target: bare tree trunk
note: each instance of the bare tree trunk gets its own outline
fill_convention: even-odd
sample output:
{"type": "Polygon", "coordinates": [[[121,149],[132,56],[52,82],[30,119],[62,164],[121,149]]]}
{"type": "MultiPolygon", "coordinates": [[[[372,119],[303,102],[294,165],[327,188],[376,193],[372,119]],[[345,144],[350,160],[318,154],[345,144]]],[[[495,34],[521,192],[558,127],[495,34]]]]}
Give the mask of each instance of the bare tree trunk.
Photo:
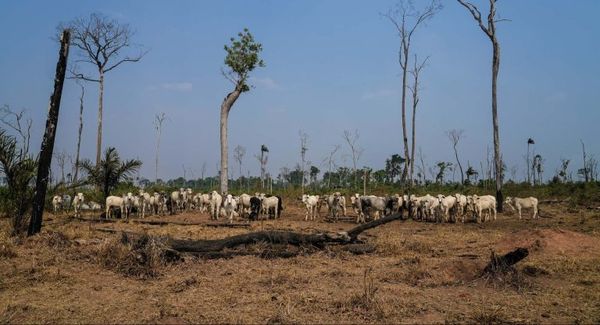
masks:
{"type": "Polygon", "coordinates": [[[530,165],[530,144],[528,140],[527,149],[526,167],[527,173],[527,181],[531,186],[531,180],[530,165]]]}
{"type": "Polygon", "coordinates": [[[401,183],[405,184],[407,177],[409,166],[412,165],[411,161],[411,157],[409,154],[408,138],[407,134],[406,119],[406,101],[407,79],[407,74],[408,66],[407,68],[408,60],[408,47],[403,50],[404,52],[402,68],[403,72],[402,87],[402,101],[401,105],[403,141],[405,160],[405,166],[402,173],[401,179],[401,183]]]}
{"type": "Polygon", "coordinates": [[[102,140],[102,133],[103,111],[103,104],[104,82],[104,74],[101,69],[99,72],[99,100],[98,115],[97,138],[96,162],[96,165],[99,165],[101,160],[102,140]]]}
{"type": "Polygon", "coordinates": [[[585,146],[584,142],[581,139],[580,141],[582,145],[583,161],[583,166],[584,178],[586,183],[589,182],[588,170],[587,161],[587,157],[586,153],[585,146]]]}
{"type": "Polygon", "coordinates": [[[79,165],[80,155],[81,140],[83,127],[83,119],[84,99],[85,89],[83,85],[80,85],[81,89],[80,101],[79,122],[78,136],[76,154],[75,163],[75,167],[73,179],[73,183],[76,183],[78,178],[79,165]]]}
{"type": "Polygon", "coordinates": [[[220,133],[221,155],[220,189],[222,194],[228,193],[228,131],[227,127],[228,119],[228,115],[231,108],[241,93],[241,91],[236,88],[234,91],[228,94],[224,100],[221,106],[220,123],[220,133]]]}
{"type": "Polygon", "coordinates": [[[69,30],[63,30],[61,38],[59,56],[56,68],[55,78],[54,91],[51,97],[45,131],[40,152],[36,183],[36,191],[33,201],[32,214],[28,231],[29,236],[39,233],[41,231],[43,212],[48,181],[48,177],[52,159],[55,137],[59,114],[60,105],[67,63],[70,40],[70,34],[69,30]]]}
{"type": "Polygon", "coordinates": [[[458,164],[461,175],[461,185],[464,185],[464,174],[463,169],[458,156],[457,150],[457,146],[456,144],[453,146],[456,159],[457,163],[458,164]]]}
{"type": "Polygon", "coordinates": [[[499,71],[500,59],[500,46],[494,36],[493,47],[492,83],[492,105],[493,127],[494,150],[496,189],[496,198],[499,212],[503,212],[503,205],[502,182],[502,157],[500,151],[499,125],[498,121],[497,102],[497,79],[499,71]]]}

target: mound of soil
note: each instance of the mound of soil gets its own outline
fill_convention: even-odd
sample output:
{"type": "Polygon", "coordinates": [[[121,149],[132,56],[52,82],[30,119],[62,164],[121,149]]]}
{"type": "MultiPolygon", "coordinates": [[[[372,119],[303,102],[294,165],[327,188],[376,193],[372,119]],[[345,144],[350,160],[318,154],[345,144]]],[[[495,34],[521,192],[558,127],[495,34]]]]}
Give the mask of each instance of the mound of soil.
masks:
{"type": "Polygon", "coordinates": [[[597,257],[600,253],[600,238],[593,237],[588,235],[572,231],[557,229],[533,229],[518,231],[510,234],[501,239],[496,245],[496,251],[500,253],[511,251],[518,247],[523,247],[529,249],[530,253],[545,255],[577,255],[583,257],[597,257]]]}

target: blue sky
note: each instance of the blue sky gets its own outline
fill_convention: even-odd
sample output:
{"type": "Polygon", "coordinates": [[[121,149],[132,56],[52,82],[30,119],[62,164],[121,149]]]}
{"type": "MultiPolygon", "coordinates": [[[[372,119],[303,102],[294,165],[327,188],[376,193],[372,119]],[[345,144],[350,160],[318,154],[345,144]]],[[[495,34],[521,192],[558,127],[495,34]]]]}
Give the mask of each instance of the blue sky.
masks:
{"type": "MultiPolygon", "coordinates": [[[[0,1],[0,75],[0,103],[16,109],[26,108],[35,121],[33,149],[39,148],[55,68],[58,46],[52,39],[57,24],[98,11],[131,25],[136,31],[135,42],[150,50],[141,62],[122,66],[106,75],[105,97],[104,146],[116,146],[123,157],[144,160],[141,176],[154,178],[155,135],[152,122],[155,114],[164,111],[168,117],[163,133],[160,178],[182,177],[184,165],[188,176],[199,177],[202,164],[206,162],[207,174],[214,175],[219,157],[218,119],[221,102],[232,86],[220,73],[225,53],[223,45],[246,26],[263,45],[265,66],[252,74],[253,91],[243,94],[230,114],[230,149],[239,144],[247,148],[243,168],[256,175],[259,166],[254,156],[264,142],[271,150],[269,168],[274,175],[284,166],[293,167],[299,160],[299,129],[309,134],[308,159],[319,168],[329,149],[342,142],[343,129],[359,129],[361,145],[365,150],[359,164],[381,169],[387,156],[402,152],[400,121],[400,68],[397,61],[398,39],[392,25],[380,16],[397,1],[316,1],[239,1],[0,1]]],[[[600,2],[593,0],[561,1],[552,0],[504,1],[498,2],[498,15],[512,20],[498,25],[502,54],[499,82],[499,111],[502,152],[509,167],[517,165],[522,178],[527,137],[536,139],[535,150],[546,159],[545,178],[553,176],[561,158],[572,159],[572,171],[581,166],[580,138],[590,154],[600,154],[597,126],[600,121],[600,62],[600,25],[596,23],[600,2]]],[[[464,129],[465,137],[459,147],[462,161],[478,167],[492,141],[490,97],[491,45],[467,11],[455,1],[444,0],[444,9],[415,35],[413,50],[423,57],[431,56],[422,76],[421,100],[417,120],[417,139],[429,166],[438,161],[455,161],[445,130],[464,129]]],[[[78,121],[78,88],[71,80],[65,84],[55,152],[75,150],[78,121]]],[[[87,84],[82,157],[95,158],[97,84],[87,84]]],[[[346,145],[337,163],[351,165],[346,145]]],[[[473,1],[485,10],[487,1],[473,1]]],[[[233,176],[237,177],[237,166],[232,165],[233,176]]],[[[71,59],[77,55],[73,48],[71,59]]]]}

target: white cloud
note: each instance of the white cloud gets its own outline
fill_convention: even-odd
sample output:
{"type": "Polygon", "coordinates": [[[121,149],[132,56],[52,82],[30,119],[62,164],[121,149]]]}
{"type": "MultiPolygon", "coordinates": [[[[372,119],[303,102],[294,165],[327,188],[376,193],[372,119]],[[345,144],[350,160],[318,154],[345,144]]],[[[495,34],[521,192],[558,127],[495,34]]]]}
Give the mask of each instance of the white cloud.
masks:
{"type": "Polygon", "coordinates": [[[281,89],[281,86],[272,79],[268,77],[262,78],[257,78],[254,77],[250,78],[250,83],[255,85],[261,88],[266,88],[264,89],[272,90],[281,89]]]}
{"type": "Polygon", "coordinates": [[[366,100],[377,99],[394,96],[397,92],[395,90],[387,89],[380,89],[382,90],[372,91],[368,91],[364,93],[361,97],[362,100],[366,100]]]}
{"type": "Polygon", "coordinates": [[[165,90],[176,91],[191,91],[193,87],[192,83],[188,82],[180,82],[176,83],[162,83],[161,88],[165,90]]]}

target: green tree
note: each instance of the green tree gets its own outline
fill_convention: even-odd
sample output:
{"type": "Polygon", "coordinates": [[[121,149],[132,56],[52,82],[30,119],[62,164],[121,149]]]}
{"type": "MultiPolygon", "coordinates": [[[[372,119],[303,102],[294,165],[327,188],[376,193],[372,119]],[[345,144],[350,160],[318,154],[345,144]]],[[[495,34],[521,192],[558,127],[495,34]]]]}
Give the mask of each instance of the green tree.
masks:
{"type": "Polygon", "coordinates": [[[255,41],[248,29],[244,29],[242,32],[238,34],[239,39],[231,38],[231,44],[223,46],[227,54],[224,62],[227,67],[223,74],[234,86],[234,90],[225,97],[221,106],[220,121],[221,166],[220,181],[220,189],[222,193],[228,193],[228,130],[227,126],[229,113],[234,104],[241,94],[250,90],[248,83],[249,75],[256,67],[264,67],[265,65],[259,54],[262,50],[262,45],[255,41]]]}
{"type": "Polygon", "coordinates": [[[109,196],[111,191],[119,184],[119,182],[125,181],[135,173],[142,166],[142,161],[134,159],[122,161],[118,153],[114,147],[108,147],[105,152],[103,159],[101,159],[99,165],[93,165],[90,160],[85,160],[81,162],[81,168],[87,175],[87,183],[100,187],[105,198],[109,196]]]}
{"type": "Polygon", "coordinates": [[[2,193],[0,200],[2,203],[0,206],[2,214],[12,218],[12,229],[13,235],[18,234],[25,230],[26,224],[26,214],[30,211],[34,193],[33,188],[31,185],[37,174],[37,160],[33,158],[26,152],[24,147],[20,148],[16,138],[8,134],[5,130],[0,128],[0,173],[4,173],[6,180],[7,190],[2,193]]]}

